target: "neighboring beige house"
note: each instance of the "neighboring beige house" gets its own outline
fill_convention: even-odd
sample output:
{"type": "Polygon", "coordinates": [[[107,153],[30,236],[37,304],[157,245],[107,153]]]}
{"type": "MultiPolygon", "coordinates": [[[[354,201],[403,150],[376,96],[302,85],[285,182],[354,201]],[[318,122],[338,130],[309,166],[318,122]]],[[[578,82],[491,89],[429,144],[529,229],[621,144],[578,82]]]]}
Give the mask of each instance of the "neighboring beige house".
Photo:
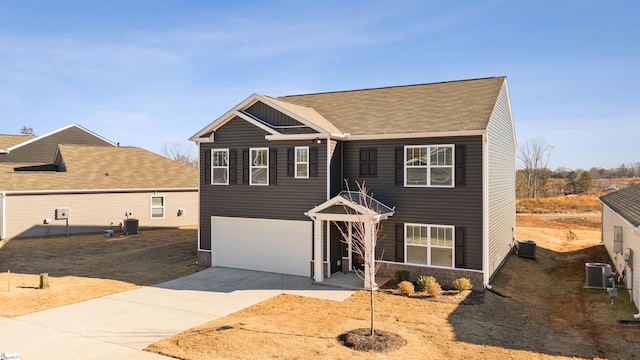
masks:
{"type": "Polygon", "coordinates": [[[5,239],[89,232],[101,232],[105,230],[117,230],[127,217],[138,219],[138,227],[177,227],[197,224],[198,198],[198,173],[196,169],[140,148],[132,147],[119,147],[78,126],[74,125],[40,137],[21,137],[0,135],[0,146],[13,142],[0,157],[0,238],[5,239]],[[53,135],[70,142],[68,131],[81,134],[82,144],[56,144],[47,161],[4,161],[4,156],[11,157],[11,152],[21,148],[25,156],[29,153],[48,152],[53,135]],[[40,151],[28,151],[28,147],[39,148],[40,151]],[[23,143],[14,143],[23,138],[23,143]]]}
{"type": "Polygon", "coordinates": [[[621,190],[599,197],[602,204],[602,240],[613,262],[618,274],[624,274],[624,286],[631,290],[631,295],[636,306],[640,308],[640,269],[640,233],[640,185],[634,185],[621,190]]]}

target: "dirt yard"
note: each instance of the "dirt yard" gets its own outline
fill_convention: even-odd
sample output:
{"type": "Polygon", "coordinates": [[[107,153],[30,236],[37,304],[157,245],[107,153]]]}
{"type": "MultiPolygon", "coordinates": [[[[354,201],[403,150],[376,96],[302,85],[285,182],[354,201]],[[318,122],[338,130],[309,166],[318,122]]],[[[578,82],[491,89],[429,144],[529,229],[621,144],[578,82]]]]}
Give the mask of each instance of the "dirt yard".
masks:
{"type": "MultiPolygon", "coordinates": [[[[640,359],[640,325],[619,325],[617,319],[631,319],[636,310],[629,302],[626,292],[622,291],[612,305],[605,290],[584,290],[584,262],[609,261],[601,244],[598,219],[543,219],[537,216],[520,215],[518,219],[518,239],[534,239],[538,244],[536,260],[511,256],[491,285],[506,298],[490,292],[484,292],[484,302],[431,301],[381,293],[376,294],[376,328],[401,335],[408,343],[399,350],[384,354],[355,352],[340,345],[335,338],[344,331],[368,326],[369,318],[368,293],[358,292],[342,303],[285,295],[281,295],[239,312],[158,342],[146,349],[182,359],[252,359],[363,358],[462,359],[539,359],[572,358],[640,359]]],[[[140,234],[124,237],[104,238],[102,234],[41,239],[12,240],[0,248],[0,316],[15,316],[168,280],[193,273],[201,269],[195,265],[196,230],[143,230],[140,234]],[[41,272],[49,273],[51,287],[47,290],[36,290],[41,272]]]]}
{"type": "Polygon", "coordinates": [[[13,317],[123,291],[143,285],[151,285],[191,274],[203,268],[196,265],[197,229],[148,230],[142,229],[140,233],[126,236],[118,232],[114,238],[105,238],[102,234],[76,235],[68,237],[58,237],[10,240],[0,250],[0,316],[13,317]],[[40,278],[39,273],[48,273],[50,288],[45,290],[38,289],[40,278]]]}
{"type": "Polygon", "coordinates": [[[640,325],[619,325],[617,319],[630,319],[636,311],[623,290],[612,306],[605,290],[584,290],[584,262],[608,261],[606,253],[601,245],[597,220],[556,219],[552,220],[519,216],[518,238],[537,241],[537,258],[533,260],[512,255],[493,282],[494,289],[507,297],[485,292],[484,303],[473,305],[429,301],[381,293],[376,294],[376,328],[402,335],[408,344],[399,350],[385,354],[356,352],[339,345],[335,336],[352,329],[369,326],[368,293],[361,291],[342,303],[332,302],[286,295],[276,297],[252,307],[153,344],[147,350],[182,359],[305,359],[309,358],[398,359],[528,359],[582,358],[640,359],[640,325]]]}

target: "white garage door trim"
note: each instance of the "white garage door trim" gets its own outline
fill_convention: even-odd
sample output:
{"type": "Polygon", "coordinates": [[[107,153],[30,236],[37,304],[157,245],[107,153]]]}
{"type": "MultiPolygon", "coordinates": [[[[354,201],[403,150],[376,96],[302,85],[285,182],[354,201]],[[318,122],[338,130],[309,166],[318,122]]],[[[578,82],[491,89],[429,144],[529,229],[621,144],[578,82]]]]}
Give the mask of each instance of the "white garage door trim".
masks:
{"type": "Polygon", "coordinates": [[[212,266],[218,266],[303,276],[310,276],[310,264],[312,253],[312,221],[304,221],[224,217],[223,217],[211,217],[212,266]]]}

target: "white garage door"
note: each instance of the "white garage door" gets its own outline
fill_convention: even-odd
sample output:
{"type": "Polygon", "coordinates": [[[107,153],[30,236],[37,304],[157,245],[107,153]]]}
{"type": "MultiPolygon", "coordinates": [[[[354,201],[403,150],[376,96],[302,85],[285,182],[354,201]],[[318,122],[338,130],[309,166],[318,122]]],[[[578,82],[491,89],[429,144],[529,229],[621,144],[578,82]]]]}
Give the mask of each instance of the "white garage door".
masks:
{"type": "Polygon", "coordinates": [[[310,276],[311,246],[312,246],[312,221],[304,221],[276,220],[220,217],[212,217],[212,233],[213,266],[220,266],[303,276],[310,276]]]}

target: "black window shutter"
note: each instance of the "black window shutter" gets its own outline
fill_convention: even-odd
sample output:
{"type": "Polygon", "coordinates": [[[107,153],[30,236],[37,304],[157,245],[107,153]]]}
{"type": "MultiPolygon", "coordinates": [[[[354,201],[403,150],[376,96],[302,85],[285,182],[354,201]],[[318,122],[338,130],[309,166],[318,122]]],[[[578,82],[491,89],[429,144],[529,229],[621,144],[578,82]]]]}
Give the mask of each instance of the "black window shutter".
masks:
{"type": "Polygon", "coordinates": [[[465,268],[466,264],[465,248],[466,240],[466,229],[463,227],[455,227],[455,268],[465,268]]]}
{"type": "Polygon", "coordinates": [[[212,150],[210,149],[205,149],[204,154],[204,181],[207,183],[211,183],[211,162],[212,150]]]}
{"type": "Polygon", "coordinates": [[[249,149],[243,149],[242,162],[243,177],[242,180],[243,184],[249,184],[249,164],[250,160],[249,153],[249,149]]]}
{"type": "Polygon", "coordinates": [[[404,184],[404,147],[396,147],[395,152],[395,180],[396,184],[404,184]]]}
{"type": "Polygon", "coordinates": [[[368,150],[366,149],[360,149],[359,160],[359,175],[362,176],[366,176],[368,173],[368,150]]]}
{"type": "Polygon", "coordinates": [[[466,145],[461,145],[459,144],[455,146],[455,186],[464,186],[466,183],[466,145]]]}
{"type": "Polygon", "coordinates": [[[370,176],[377,176],[377,148],[373,148],[375,149],[369,149],[368,154],[369,152],[369,161],[368,172],[370,176]]]}
{"type": "Polygon", "coordinates": [[[310,147],[309,150],[309,176],[312,177],[318,177],[318,148],[316,147],[310,147]]]}
{"type": "Polygon", "coordinates": [[[229,152],[229,158],[228,162],[229,168],[229,184],[236,184],[237,182],[237,151],[234,149],[230,149],[229,152]]]}
{"type": "Polygon", "coordinates": [[[295,156],[294,148],[293,147],[289,147],[288,149],[287,147],[287,177],[292,177],[294,176],[295,156]]]}
{"type": "Polygon", "coordinates": [[[269,185],[273,185],[277,184],[277,149],[275,148],[271,148],[268,150],[269,154],[269,185]]]}
{"type": "Polygon", "coordinates": [[[396,253],[395,260],[399,262],[404,262],[404,225],[403,223],[399,223],[397,224],[396,225],[396,237],[395,241],[396,247],[396,253]]]}

